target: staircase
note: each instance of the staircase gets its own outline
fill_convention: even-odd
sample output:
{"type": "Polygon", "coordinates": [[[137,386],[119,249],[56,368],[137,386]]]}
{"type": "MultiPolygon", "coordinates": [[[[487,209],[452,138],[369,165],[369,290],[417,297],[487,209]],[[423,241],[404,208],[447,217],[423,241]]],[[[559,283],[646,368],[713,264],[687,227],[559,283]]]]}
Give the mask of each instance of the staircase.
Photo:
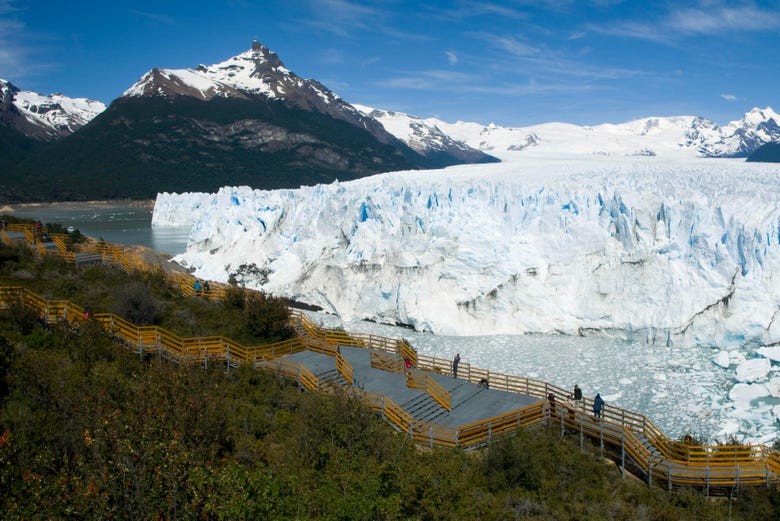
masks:
{"type": "Polygon", "coordinates": [[[423,392],[414,398],[402,404],[401,407],[417,421],[429,423],[434,423],[436,419],[447,414],[449,412],[441,406],[426,393],[423,392]]]}
{"type": "Polygon", "coordinates": [[[329,370],[315,374],[319,382],[319,391],[321,392],[330,394],[336,392],[337,390],[351,387],[350,383],[334,368],[334,369],[329,370]]]}

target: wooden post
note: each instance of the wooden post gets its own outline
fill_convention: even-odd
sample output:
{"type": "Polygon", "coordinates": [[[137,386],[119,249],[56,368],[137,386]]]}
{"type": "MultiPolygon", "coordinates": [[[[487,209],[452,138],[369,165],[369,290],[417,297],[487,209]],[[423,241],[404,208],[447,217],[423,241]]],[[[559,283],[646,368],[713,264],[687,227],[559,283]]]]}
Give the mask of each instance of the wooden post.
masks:
{"type": "Polygon", "coordinates": [[[600,453],[603,458],[604,446],[603,425],[603,421],[599,421],[599,425],[600,445],[600,453]]]}
{"type": "Polygon", "coordinates": [[[565,432],[565,428],[564,417],[565,414],[568,414],[568,410],[564,411],[561,411],[561,414],[559,414],[560,422],[560,436],[563,437],[565,432]]]}
{"type": "Polygon", "coordinates": [[[653,467],[652,458],[652,454],[648,459],[648,471],[647,469],[648,475],[648,486],[652,486],[652,465],[653,467]]]}
{"type": "Polygon", "coordinates": [[[625,478],[625,446],[624,442],[625,434],[625,430],[621,430],[621,477],[625,478]]]}

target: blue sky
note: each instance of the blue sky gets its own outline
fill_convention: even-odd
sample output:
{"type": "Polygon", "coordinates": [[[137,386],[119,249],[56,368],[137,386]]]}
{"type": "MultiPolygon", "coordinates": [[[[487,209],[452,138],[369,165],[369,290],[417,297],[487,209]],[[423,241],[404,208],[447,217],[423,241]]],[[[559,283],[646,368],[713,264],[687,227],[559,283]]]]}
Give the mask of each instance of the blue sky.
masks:
{"type": "Polygon", "coordinates": [[[152,67],[181,68],[216,63],[247,50],[255,38],[277,53],[286,66],[302,77],[316,79],[348,101],[422,116],[519,126],[555,121],[582,124],[617,123],[645,116],[699,115],[723,124],[756,106],[780,109],[780,2],[724,2],[719,0],[652,2],[610,0],[422,1],[281,0],[139,1],[46,1],[0,0],[0,77],[26,90],[98,99],[108,104],[152,67]]]}

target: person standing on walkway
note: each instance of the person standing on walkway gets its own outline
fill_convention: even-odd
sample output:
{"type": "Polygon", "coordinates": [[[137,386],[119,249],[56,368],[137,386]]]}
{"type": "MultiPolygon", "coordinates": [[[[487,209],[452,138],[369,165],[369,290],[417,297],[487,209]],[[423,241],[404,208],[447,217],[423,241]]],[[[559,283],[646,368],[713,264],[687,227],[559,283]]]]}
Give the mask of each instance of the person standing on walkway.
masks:
{"type": "Polygon", "coordinates": [[[602,410],[605,403],[598,392],[594,399],[593,406],[594,419],[601,419],[602,415],[602,410]]]}
{"type": "Polygon", "coordinates": [[[555,420],[557,416],[556,411],[556,399],[554,394],[549,392],[548,397],[549,407],[550,419],[555,420]]]}
{"type": "Polygon", "coordinates": [[[457,376],[458,366],[460,361],[460,357],[459,353],[457,354],[456,354],[453,360],[452,365],[453,378],[457,378],[457,376]]]}
{"type": "Polygon", "coordinates": [[[572,394],[569,394],[564,401],[564,404],[568,412],[568,420],[573,423],[575,419],[574,413],[576,408],[576,403],[572,394]]]}
{"type": "Polygon", "coordinates": [[[575,384],[573,392],[573,398],[575,406],[577,409],[581,408],[583,401],[582,403],[583,394],[582,396],[582,391],[578,384],[575,384]]]}

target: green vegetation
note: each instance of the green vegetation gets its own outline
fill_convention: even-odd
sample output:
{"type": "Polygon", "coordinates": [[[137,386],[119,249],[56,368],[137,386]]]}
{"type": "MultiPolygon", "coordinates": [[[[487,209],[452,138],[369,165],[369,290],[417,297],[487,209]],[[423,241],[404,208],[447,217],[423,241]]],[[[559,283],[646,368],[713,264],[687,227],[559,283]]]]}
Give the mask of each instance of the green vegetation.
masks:
{"type": "Polygon", "coordinates": [[[158,98],[134,98],[117,100],[91,122],[70,136],[32,151],[6,170],[0,180],[0,202],[122,199],[151,199],[159,192],[214,191],[225,185],[247,185],[261,189],[289,188],[359,178],[379,172],[411,168],[421,157],[400,143],[384,145],[363,129],[321,113],[291,108],[277,101],[216,98],[206,102],[183,96],[173,100],[158,98]]]}
{"type": "MultiPolygon", "coordinates": [[[[0,511],[5,519],[326,519],[330,520],[395,519],[447,520],[572,519],[676,520],[777,519],[780,508],[779,488],[742,489],[736,500],[706,498],[699,492],[685,489],[672,493],[625,478],[590,445],[581,450],[574,436],[559,437],[558,429],[521,432],[486,449],[474,452],[417,446],[347,394],[326,396],[300,391],[293,383],[246,368],[182,367],[151,356],[144,359],[119,347],[114,339],[90,321],[78,326],[57,325],[45,328],[18,309],[0,311],[0,511]]],[[[283,317],[268,297],[251,297],[236,287],[224,304],[178,297],[159,277],[100,267],[79,271],[52,258],[32,259],[24,249],[0,248],[0,284],[23,285],[47,296],[91,304],[93,312],[120,311],[129,297],[138,301],[127,309],[178,334],[245,334],[244,341],[275,339],[290,332],[274,328],[283,317]],[[255,325],[265,314],[272,316],[267,327],[255,325]]]]}

